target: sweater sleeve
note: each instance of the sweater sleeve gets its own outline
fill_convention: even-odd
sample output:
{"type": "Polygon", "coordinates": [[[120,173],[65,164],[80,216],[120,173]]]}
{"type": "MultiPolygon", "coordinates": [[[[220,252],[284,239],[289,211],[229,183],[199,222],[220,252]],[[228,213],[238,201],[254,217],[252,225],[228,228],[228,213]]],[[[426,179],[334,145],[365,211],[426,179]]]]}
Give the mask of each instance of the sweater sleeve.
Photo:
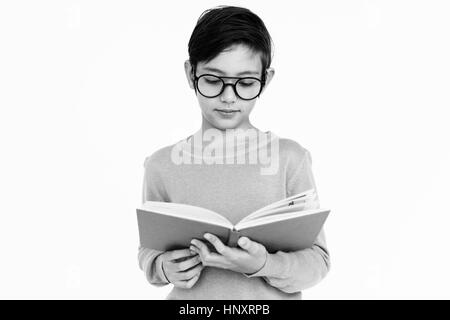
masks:
{"type": "MultiPolygon", "coordinates": [[[[144,173],[142,193],[142,204],[146,201],[167,201],[166,192],[165,192],[163,183],[155,161],[153,156],[146,158],[144,165],[144,173]]],[[[169,282],[164,273],[160,259],[156,258],[164,252],[162,251],[146,248],[139,246],[138,251],[138,261],[140,269],[143,271],[148,282],[156,286],[163,286],[168,284],[169,282]]]]}
{"type": "MultiPolygon", "coordinates": [[[[307,249],[290,252],[279,251],[273,254],[268,254],[266,264],[258,272],[245,276],[250,277],[263,277],[268,284],[284,292],[289,293],[298,292],[311,287],[320,282],[326,275],[330,268],[330,258],[326,243],[324,230],[322,229],[319,234],[312,247],[307,249]]],[[[291,177],[288,177],[287,184],[288,196],[296,194],[312,188],[316,188],[311,168],[311,157],[309,152],[305,150],[303,159],[291,177]]],[[[319,204],[318,198],[312,205],[318,208],[319,204]]]]}

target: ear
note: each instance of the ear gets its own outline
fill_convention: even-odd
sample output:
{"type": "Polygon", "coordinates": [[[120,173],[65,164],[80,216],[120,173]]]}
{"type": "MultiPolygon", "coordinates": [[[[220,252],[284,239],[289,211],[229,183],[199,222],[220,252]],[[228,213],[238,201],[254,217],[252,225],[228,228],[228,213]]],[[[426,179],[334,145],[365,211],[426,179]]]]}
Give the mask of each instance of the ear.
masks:
{"type": "Polygon", "coordinates": [[[186,75],[188,82],[189,85],[191,89],[194,89],[194,78],[192,73],[193,69],[191,64],[189,60],[187,60],[184,62],[184,66],[186,75]]]}
{"type": "Polygon", "coordinates": [[[264,92],[268,85],[271,81],[275,73],[275,70],[272,68],[268,68],[266,71],[266,79],[264,87],[261,93],[262,94],[264,92]]]}

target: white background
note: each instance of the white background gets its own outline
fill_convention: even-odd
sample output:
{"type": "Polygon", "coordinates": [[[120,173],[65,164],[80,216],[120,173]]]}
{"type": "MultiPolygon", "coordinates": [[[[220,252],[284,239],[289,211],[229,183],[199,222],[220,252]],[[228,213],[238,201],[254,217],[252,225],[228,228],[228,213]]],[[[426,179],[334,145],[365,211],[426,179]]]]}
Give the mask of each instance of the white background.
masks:
{"type": "Polygon", "coordinates": [[[252,112],[252,122],[257,127],[297,141],[311,151],[315,177],[322,206],[333,209],[325,229],[332,260],[332,270],[323,282],[304,292],[304,299],[413,299],[450,298],[449,213],[448,195],[450,188],[449,111],[450,59],[450,5],[445,1],[295,1],[3,1],[0,6],[0,126],[1,148],[0,185],[0,298],[86,298],[163,299],[171,287],[157,288],[148,284],[137,263],[138,235],[135,208],[140,202],[144,159],[158,148],[174,143],[200,128],[201,115],[193,91],[188,88],[182,65],[187,58],[187,44],[198,17],[206,9],[223,3],[247,6],[263,19],[275,43],[275,78],[252,112]]]}

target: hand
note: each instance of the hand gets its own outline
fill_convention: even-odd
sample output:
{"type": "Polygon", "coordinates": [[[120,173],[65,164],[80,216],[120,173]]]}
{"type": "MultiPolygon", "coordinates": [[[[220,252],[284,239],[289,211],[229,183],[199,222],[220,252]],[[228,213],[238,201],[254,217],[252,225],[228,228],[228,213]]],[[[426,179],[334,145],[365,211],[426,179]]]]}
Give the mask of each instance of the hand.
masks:
{"type": "Polygon", "coordinates": [[[206,244],[199,240],[192,239],[190,249],[195,252],[198,253],[201,259],[203,266],[211,266],[231,270],[237,272],[246,273],[250,274],[259,271],[266,263],[268,253],[266,249],[262,244],[252,241],[246,237],[240,237],[238,241],[239,248],[234,248],[224,245],[218,237],[214,235],[206,233],[203,237],[213,245],[217,252],[218,253],[211,252],[206,244]]]}
{"type": "Polygon", "coordinates": [[[157,257],[162,260],[162,267],[165,274],[170,283],[171,283],[176,287],[188,289],[192,287],[196,283],[200,276],[201,271],[203,268],[199,255],[190,251],[189,249],[183,249],[179,250],[167,251],[157,257]]]}

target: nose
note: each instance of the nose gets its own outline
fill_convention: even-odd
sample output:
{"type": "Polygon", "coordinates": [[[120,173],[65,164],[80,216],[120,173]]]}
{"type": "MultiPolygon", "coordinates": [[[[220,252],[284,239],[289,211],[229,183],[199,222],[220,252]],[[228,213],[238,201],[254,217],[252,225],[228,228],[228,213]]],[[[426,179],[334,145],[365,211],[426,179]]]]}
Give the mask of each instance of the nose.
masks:
{"type": "Polygon", "coordinates": [[[237,98],[232,85],[230,84],[226,84],[224,90],[221,95],[221,100],[222,102],[231,103],[235,102],[237,99],[237,98]]]}

